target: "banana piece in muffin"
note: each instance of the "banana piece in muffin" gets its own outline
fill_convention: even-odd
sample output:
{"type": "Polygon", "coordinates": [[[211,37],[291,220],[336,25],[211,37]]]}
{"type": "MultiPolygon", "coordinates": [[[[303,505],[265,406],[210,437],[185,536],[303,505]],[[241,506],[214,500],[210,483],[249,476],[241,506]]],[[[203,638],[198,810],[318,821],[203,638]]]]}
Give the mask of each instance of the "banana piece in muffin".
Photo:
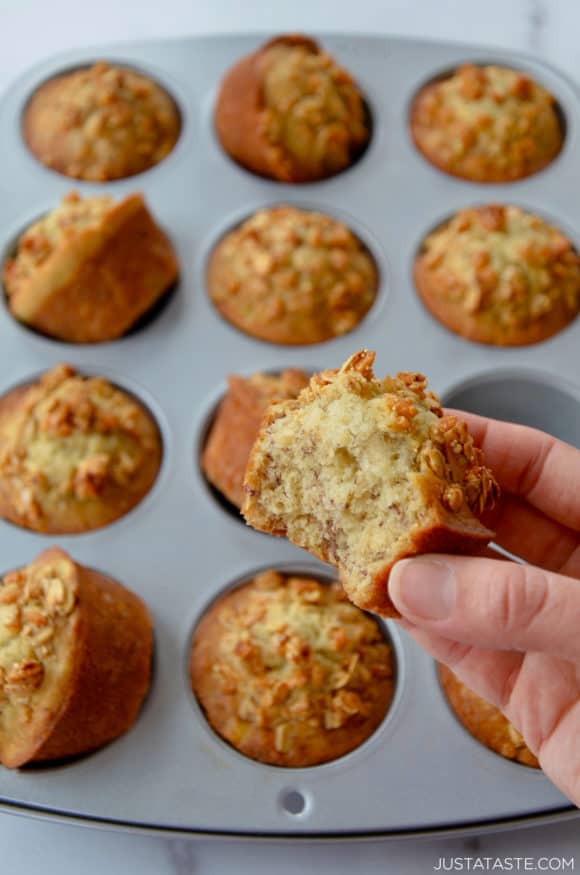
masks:
{"type": "Polygon", "coordinates": [[[316,373],[297,399],[271,405],[249,459],[244,485],[246,494],[242,512],[248,523],[258,530],[288,537],[291,542],[337,567],[347,595],[358,606],[386,616],[397,616],[386,587],[390,568],[398,559],[424,552],[469,552],[488,542],[493,534],[477,517],[493,504],[499,489],[492,474],[484,465],[482,453],[476,448],[464,422],[442,412],[438,398],[426,389],[426,379],[419,373],[403,373],[379,381],[373,374],[374,353],[364,349],[351,357],[340,369],[316,373]]]}
{"type": "Polygon", "coordinates": [[[427,237],[415,263],[414,274],[418,292],[427,309],[448,329],[470,340],[493,345],[512,346],[530,344],[544,340],[561,330],[575,318],[580,310],[580,259],[569,239],[561,232],[538,217],[517,207],[492,204],[459,211],[452,219],[427,237]]]}
{"type": "Polygon", "coordinates": [[[554,98],[548,91],[522,72],[494,65],[480,66],[465,64],[449,76],[426,85],[414,99],[410,117],[411,132],[416,146],[431,163],[447,173],[477,182],[507,182],[524,178],[541,170],[556,157],[563,143],[563,132],[554,98]]]}
{"type": "Polygon", "coordinates": [[[256,51],[237,62],[227,73],[222,82],[215,110],[215,126],[222,146],[233,159],[254,173],[284,182],[295,183],[319,180],[334,175],[351,165],[367,144],[370,134],[363,97],[350,74],[336,63],[313,39],[300,35],[283,35],[269,41],[256,51]]]}
{"type": "Polygon", "coordinates": [[[355,328],[367,313],[375,300],[378,284],[378,275],[373,259],[361,242],[346,225],[329,216],[288,206],[277,206],[260,210],[223,238],[210,257],[207,278],[210,297],[221,315],[246,334],[276,344],[303,345],[321,342],[347,333],[355,328]]]}
{"type": "Polygon", "coordinates": [[[85,753],[102,746],[127,731],[134,722],[150,684],[152,644],[152,628],[149,614],[141,599],[108,577],[77,564],[60,548],[49,548],[26,567],[7,573],[0,581],[0,762],[12,769],[31,761],[46,761],[85,753]]]}
{"type": "Polygon", "coordinates": [[[313,578],[269,570],[215,602],[199,623],[194,636],[190,665],[192,687],[212,728],[240,752],[260,762],[287,767],[311,766],[332,760],[356,748],[374,732],[388,711],[393,696],[394,668],[391,649],[376,622],[348,602],[338,583],[325,584],[313,578]]]}
{"type": "Polygon", "coordinates": [[[66,196],[58,207],[30,226],[19,239],[14,253],[4,264],[3,279],[10,310],[17,319],[48,335],[71,343],[89,343],[113,340],[125,334],[171,287],[177,279],[178,263],[171,243],[155,222],[140,194],[129,195],[116,204],[110,196],[82,197],[73,192],[66,196]]]}
{"type": "Polygon", "coordinates": [[[162,451],[161,438],[156,424],[150,415],[136,400],[101,377],[82,377],[71,366],[62,364],[55,367],[41,376],[37,382],[17,387],[0,398],[0,516],[22,527],[49,534],[78,533],[102,527],[127,513],[140,502],[153,485],[160,467],[162,451]]]}
{"type": "Polygon", "coordinates": [[[246,378],[236,375],[229,376],[228,390],[220,405],[212,425],[202,454],[201,467],[210,483],[222,493],[231,503],[240,509],[243,499],[243,479],[251,449],[258,434],[263,415],[271,402],[295,398],[308,383],[308,377],[301,369],[286,369],[277,375],[258,373],[246,378]]]}
{"type": "Polygon", "coordinates": [[[119,179],[141,173],[162,161],[175,146],[181,127],[179,112],[172,98],[156,83],[137,71],[100,61],[91,66],[51,78],[37,89],[26,106],[23,122],[23,134],[28,147],[42,164],[68,177],[96,182],[119,179]]]}
{"type": "Polygon", "coordinates": [[[540,768],[538,760],[527,746],[522,736],[495,705],[489,703],[461,682],[447,666],[439,664],[439,673],[442,687],[450,706],[458,719],[471,735],[488,748],[504,757],[535,768],[540,768]]]}

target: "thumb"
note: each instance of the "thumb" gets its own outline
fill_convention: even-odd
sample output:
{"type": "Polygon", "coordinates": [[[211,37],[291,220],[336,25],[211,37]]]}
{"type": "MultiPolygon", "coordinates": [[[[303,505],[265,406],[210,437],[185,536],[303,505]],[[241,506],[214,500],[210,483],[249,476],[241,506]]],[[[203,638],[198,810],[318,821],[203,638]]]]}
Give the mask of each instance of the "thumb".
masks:
{"type": "Polygon", "coordinates": [[[455,641],[487,649],[544,652],[567,659],[580,660],[580,581],[535,567],[508,561],[483,558],[449,556],[437,554],[402,560],[394,565],[389,578],[389,595],[403,618],[418,626],[455,641]]]}

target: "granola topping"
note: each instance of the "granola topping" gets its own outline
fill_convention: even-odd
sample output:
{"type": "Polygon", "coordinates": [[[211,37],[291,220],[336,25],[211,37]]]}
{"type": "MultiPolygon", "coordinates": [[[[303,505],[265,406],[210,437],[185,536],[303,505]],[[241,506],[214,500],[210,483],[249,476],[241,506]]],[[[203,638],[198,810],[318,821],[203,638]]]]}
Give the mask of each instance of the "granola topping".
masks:
{"type": "Polygon", "coordinates": [[[53,253],[65,240],[76,237],[86,229],[99,223],[102,218],[112,207],[113,201],[110,196],[101,196],[82,198],[74,191],[66,195],[58,207],[30,226],[18,240],[15,254],[7,260],[4,266],[3,277],[5,288],[8,296],[17,291],[21,286],[53,253]]]}
{"type": "Polygon", "coordinates": [[[97,181],[120,178],[138,173],[160,162],[174,147],[180,128],[179,115],[171,98],[160,86],[133,70],[99,62],[89,68],[78,70],[47,82],[32,98],[26,112],[25,128],[31,148],[42,163],[74,178],[97,181]]]}
{"type": "MultiPolygon", "coordinates": [[[[217,694],[236,717],[226,723],[224,735],[235,745],[246,736],[249,726],[263,730],[266,747],[273,748],[275,761],[283,762],[284,756],[309,745],[312,732],[331,732],[346,727],[355,732],[376,710],[379,696],[383,697],[385,711],[391,695],[393,670],[391,652],[376,623],[348,602],[339,584],[326,585],[310,578],[283,575],[275,571],[265,571],[240,590],[230,603],[226,602],[212,621],[218,624],[219,637],[212,641],[212,689],[200,691],[201,681],[194,676],[194,687],[212,722],[212,704],[217,694]]],[[[210,628],[203,630],[203,622],[193,647],[201,647],[210,628]]]]}
{"type": "Polygon", "coordinates": [[[416,143],[428,159],[446,172],[476,181],[495,182],[519,179],[537,171],[554,159],[561,147],[563,137],[554,99],[548,91],[521,72],[502,67],[465,64],[449,77],[429,85],[421,91],[414,102],[411,124],[416,143]]]}
{"type": "Polygon", "coordinates": [[[362,97],[350,75],[325,52],[317,51],[308,44],[289,45],[278,41],[266,50],[264,61],[266,71],[263,90],[265,105],[261,118],[262,129],[282,165],[287,165],[290,179],[295,163],[308,178],[333,174],[348,166],[354,156],[367,142],[369,136],[362,97]]]}
{"type": "Polygon", "coordinates": [[[55,657],[59,634],[76,607],[78,599],[78,582],[74,565],[63,553],[52,558],[40,557],[25,568],[6,574],[0,583],[0,721],[4,710],[12,703],[29,704],[35,693],[41,689],[55,657]]]}
{"type": "Polygon", "coordinates": [[[43,375],[38,382],[30,386],[13,418],[8,420],[0,439],[0,472],[21,516],[33,527],[42,527],[44,518],[56,496],[80,502],[96,501],[127,484],[146,462],[148,454],[156,451],[157,436],[146,414],[130,397],[99,377],[81,377],[69,365],[58,365],[43,375]]]}
{"type": "Polygon", "coordinates": [[[527,328],[534,323],[553,318],[560,313],[563,320],[573,318],[580,309],[580,258],[564,234],[538,217],[513,206],[490,205],[486,207],[464,209],[426,239],[420,260],[425,264],[429,281],[429,293],[458,308],[475,322],[486,325],[501,335],[527,328]]]}
{"type": "Polygon", "coordinates": [[[217,307],[240,328],[255,336],[286,343],[313,343],[343,334],[353,329],[373,304],[377,287],[377,274],[373,260],[361,243],[345,225],[325,215],[288,206],[261,209],[225,238],[214,253],[210,275],[211,296],[217,307]]]}

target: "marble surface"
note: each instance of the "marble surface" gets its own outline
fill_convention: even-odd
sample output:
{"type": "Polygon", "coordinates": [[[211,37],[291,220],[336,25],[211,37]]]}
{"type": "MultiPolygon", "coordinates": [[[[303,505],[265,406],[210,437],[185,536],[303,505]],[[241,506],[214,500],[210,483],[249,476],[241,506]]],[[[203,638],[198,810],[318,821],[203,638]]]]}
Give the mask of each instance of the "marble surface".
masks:
{"type": "MultiPolygon", "coordinates": [[[[459,40],[530,51],[562,68],[580,84],[580,54],[578,47],[580,4],[577,0],[358,0],[269,0],[210,0],[96,0],[91,3],[69,0],[0,0],[0,89],[36,61],[55,52],[98,42],[200,33],[234,31],[333,30],[386,33],[459,40]]],[[[173,840],[95,830],[0,814],[0,872],[10,871],[11,875],[58,875],[136,873],[140,875],[188,875],[192,873],[240,873],[288,875],[300,871],[326,873],[407,873],[411,875],[433,871],[440,857],[511,858],[513,871],[525,864],[514,861],[523,858],[562,857],[574,861],[574,870],[580,871],[580,821],[460,840],[373,842],[338,846],[330,843],[285,844],[231,841],[173,840]]]]}

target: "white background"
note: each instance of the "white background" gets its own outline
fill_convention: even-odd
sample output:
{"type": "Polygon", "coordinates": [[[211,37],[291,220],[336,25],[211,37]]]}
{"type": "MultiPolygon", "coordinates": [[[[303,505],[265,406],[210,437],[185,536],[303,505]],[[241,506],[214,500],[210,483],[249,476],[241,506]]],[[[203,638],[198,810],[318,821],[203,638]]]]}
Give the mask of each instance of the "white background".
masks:
{"type": "MultiPolygon", "coordinates": [[[[276,33],[283,30],[374,32],[459,40],[531,51],[559,66],[580,84],[580,0],[290,0],[156,0],[0,0],[0,90],[30,65],[55,52],[99,42],[216,32],[257,30],[276,33]]],[[[53,875],[138,873],[142,875],[183,875],[193,873],[288,875],[298,871],[354,875],[430,873],[441,856],[538,857],[544,855],[574,858],[576,871],[580,872],[580,820],[557,826],[530,829],[477,839],[372,843],[343,846],[324,844],[295,845],[169,840],[106,832],[0,815],[0,875],[53,875]]]]}

